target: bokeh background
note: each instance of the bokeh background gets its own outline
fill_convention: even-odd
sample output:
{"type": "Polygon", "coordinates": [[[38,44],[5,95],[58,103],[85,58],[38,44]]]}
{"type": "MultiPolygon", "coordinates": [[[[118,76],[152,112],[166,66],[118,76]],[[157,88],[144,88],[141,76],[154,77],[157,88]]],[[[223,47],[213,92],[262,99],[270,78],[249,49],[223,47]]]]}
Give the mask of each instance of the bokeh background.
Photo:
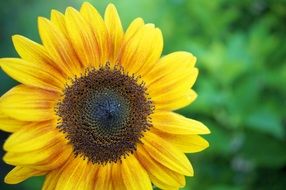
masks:
{"type": "MultiPolygon", "coordinates": [[[[89,1],[98,8],[102,14],[108,2],[113,2],[117,7],[123,23],[126,28],[131,21],[138,16],[149,22],[156,24],[163,32],[165,45],[164,54],[180,50],[191,51],[198,59],[197,66],[200,70],[200,75],[194,88],[200,94],[194,103],[179,112],[187,116],[203,121],[211,130],[213,134],[205,136],[210,141],[210,147],[203,152],[189,155],[195,169],[195,177],[187,179],[187,186],[183,189],[210,190],[281,190],[286,188],[286,135],[285,131],[286,117],[286,2],[277,0],[150,0],[139,1],[131,0],[116,0],[112,1],[98,0],[89,1]]],[[[17,56],[11,41],[11,34],[21,34],[39,42],[39,38],[37,30],[37,16],[49,17],[51,8],[63,11],[68,6],[80,7],[82,0],[0,0],[0,57],[10,57],[17,56]]],[[[20,184],[12,186],[4,184],[3,179],[5,175],[11,168],[0,160],[0,190],[39,190],[43,181],[44,177],[34,177],[20,184]]],[[[0,70],[0,95],[17,84],[0,70]]],[[[1,146],[9,134],[0,131],[0,142],[1,146]]],[[[1,158],[4,153],[1,147],[1,158]]]]}

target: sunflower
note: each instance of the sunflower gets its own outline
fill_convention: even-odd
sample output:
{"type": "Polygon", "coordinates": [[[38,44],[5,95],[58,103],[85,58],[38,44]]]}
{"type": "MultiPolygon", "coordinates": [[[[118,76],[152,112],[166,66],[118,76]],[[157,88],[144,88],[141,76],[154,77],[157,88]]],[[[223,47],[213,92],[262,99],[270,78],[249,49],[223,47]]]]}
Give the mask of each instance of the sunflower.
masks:
{"type": "Polygon", "coordinates": [[[5,183],[15,184],[33,176],[45,175],[44,190],[53,190],[132,189],[152,189],[152,184],[162,189],[176,189],[185,186],[185,176],[193,176],[193,168],[185,154],[197,152],[208,147],[208,142],[198,135],[210,133],[208,128],[198,121],[181,116],[173,111],[188,105],[195,100],[196,94],[191,88],[198,74],[198,69],[194,67],[197,58],[187,52],[175,52],[162,57],[163,41],[161,31],[152,24],[145,24],[141,18],[135,19],[124,32],[115,5],[108,4],[103,19],[91,4],[85,2],[79,11],[69,7],[64,14],[52,9],[50,20],[40,17],[38,21],[41,45],[19,35],[13,35],[13,42],[20,58],[1,58],[0,65],[4,72],[21,83],[4,94],[0,100],[0,128],[5,131],[14,133],[5,141],[4,148],[7,152],[3,158],[6,163],[15,166],[5,177],[5,183]]]}

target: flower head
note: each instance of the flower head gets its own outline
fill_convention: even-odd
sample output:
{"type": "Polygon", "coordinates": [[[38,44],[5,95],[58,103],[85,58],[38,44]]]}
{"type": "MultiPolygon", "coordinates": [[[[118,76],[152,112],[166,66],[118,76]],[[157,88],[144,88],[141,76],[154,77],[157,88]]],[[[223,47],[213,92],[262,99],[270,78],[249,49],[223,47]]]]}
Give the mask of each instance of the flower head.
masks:
{"type": "Polygon", "coordinates": [[[124,32],[114,4],[107,5],[104,20],[94,7],[88,3],[84,3],[79,11],[69,7],[64,14],[54,10],[51,14],[51,19],[39,18],[39,31],[42,44],[36,43],[20,35],[13,36],[14,45],[21,58],[1,58],[0,67],[10,76],[21,83],[2,96],[0,100],[0,129],[13,133],[4,144],[4,148],[7,152],[4,157],[5,162],[16,167],[5,177],[5,182],[12,184],[18,183],[32,176],[46,175],[43,190],[64,189],[145,189],[152,189],[152,184],[163,189],[178,188],[185,185],[185,176],[193,176],[193,168],[184,153],[199,152],[209,145],[200,135],[209,133],[208,129],[200,122],[181,116],[173,111],[188,105],[196,98],[196,94],[191,88],[198,74],[198,69],[194,67],[196,59],[192,54],[185,52],[175,52],[162,57],[163,41],[161,31],[152,24],[145,24],[141,18],[135,19],[124,32]]]}

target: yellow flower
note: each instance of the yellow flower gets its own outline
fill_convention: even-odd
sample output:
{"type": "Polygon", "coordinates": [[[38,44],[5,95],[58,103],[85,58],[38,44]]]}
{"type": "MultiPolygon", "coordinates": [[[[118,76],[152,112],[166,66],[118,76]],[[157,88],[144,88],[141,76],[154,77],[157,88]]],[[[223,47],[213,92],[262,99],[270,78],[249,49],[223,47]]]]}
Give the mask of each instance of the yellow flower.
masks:
{"type": "Polygon", "coordinates": [[[13,133],[4,144],[5,155],[3,159],[8,164],[16,166],[5,178],[5,183],[16,184],[32,176],[46,175],[43,190],[54,190],[129,189],[152,189],[152,184],[163,189],[175,189],[185,186],[185,176],[193,176],[193,168],[185,154],[200,151],[208,147],[208,142],[198,135],[209,133],[209,129],[199,122],[182,116],[172,111],[183,107],[194,101],[196,94],[191,88],[198,74],[198,69],[194,67],[196,59],[192,54],[185,52],[175,52],[160,58],[163,47],[163,38],[160,30],[152,24],[145,24],[141,18],[135,19],[124,33],[115,5],[109,4],[103,19],[92,5],[84,3],[79,11],[69,7],[64,15],[54,9],[51,14],[51,19],[39,18],[39,31],[43,46],[19,35],[13,36],[13,42],[17,51],[21,58],[2,58],[0,62],[1,68],[10,76],[21,83],[2,96],[0,100],[0,129],[13,133]]]}

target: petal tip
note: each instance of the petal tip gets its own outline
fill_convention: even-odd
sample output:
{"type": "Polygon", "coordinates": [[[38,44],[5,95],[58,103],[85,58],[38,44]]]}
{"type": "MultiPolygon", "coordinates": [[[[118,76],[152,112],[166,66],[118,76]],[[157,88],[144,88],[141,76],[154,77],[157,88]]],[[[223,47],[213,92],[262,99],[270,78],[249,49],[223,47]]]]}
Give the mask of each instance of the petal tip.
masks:
{"type": "Polygon", "coordinates": [[[106,20],[108,17],[115,17],[113,16],[118,17],[118,14],[117,9],[113,3],[109,3],[106,8],[104,17],[105,17],[106,20]]]}
{"type": "Polygon", "coordinates": [[[94,8],[94,7],[90,2],[86,2],[86,0],[82,5],[81,7],[90,7],[94,8]]]}
{"type": "Polygon", "coordinates": [[[138,22],[144,23],[144,22],[143,18],[139,17],[138,17],[133,20],[136,20],[138,22]]]}
{"type": "Polygon", "coordinates": [[[45,24],[48,23],[48,19],[47,19],[43,17],[39,16],[38,19],[38,27],[40,27],[40,26],[45,24]]]}
{"type": "Polygon", "coordinates": [[[201,122],[196,120],[193,120],[198,124],[198,128],[199,132],[198,130],[199,134],[198,132],[197,134],[205,135],[203,134],[210,134],[211,132],[208,127],[201,122]]]}
{"type": "MultiPolygon", "coordinates": [[[[9,144],[7,143],[7,139],[3,146],[3,150],[7,152],[9,149],[9,144]],[[8,144],[8,145],[7,146],[7,144],[8,144]]],[[[4,157],[3,158],[4,160],[4,157]]]]}
{"type": "Polygon", "coordinates": [[[80,12],[83,13],[87,12],[86,13],[89,11],[96,11],[97,13],[97,9],[89,2],[84,2],[80,8],[80,12]]]}
{"type": "Polygon", "coordinates": [[[7,184],[18,184],[13,181],[13,179],[8,175],[10,174],[7,174],[4,179],[4,182],[7,184]]]}
{"type": "Polygon", "coordinates": [[[203,124],[207,133],[210,134],[211,132],[207,126],[203,124]]]}
{"type": "Polygon", "coordinates": [[[38,22],[42,22],[47,19],[45,18],[40,16],[36,19],[38,19],[38,22]]]}
{"type": "Polygon", "coordinates": [[[110,3],[108,4],[106,9],[115,9],[116,11],[116,6],[112,3],[110,3]]]}
{"type": "Polygon", "coordinates": [[[63,14],[62,13],[55,9],[52,9],[51,12],[50,16],[51,20],[52,20],[59,15],[63,14]]]}
{"type": "Polygon", "coordinates": [[[203,128],[204,134],[211,134],[211,132],[208,127],[203,124],[204,130],[203,128]]]}
{"type": "Polygon", "coordinates": [[[210,145],[208,141],[206,139],[206,143],[204,149],[208,148],[210,145]]]}
{"type": "Polygon", "coordinates": [[[17,40],[21,38],[22,36],[18,34],[13,34],[15,35],[11,35],[13,36],[11,37],[14,43],[14,40],[17,40]]]}
{"type": "Polygon", "coordinates": [[[72,7],[67,7],[65,11],[65,14],[73,14],[77,12],[77,10],[72,7]]]}
{"type": "Polygon", "coordinates": [[[119,17],[118,12],[116,7],[113,3],[109,3],[106,8],[105,13],[105,18],[110,16],[115,17],[113,16],[118,17],[119,17]]]}
{"type": "Polygon", "coordinates": [[[24,36],[17,34],[13,35],[12,35],[11,39],[12,37],[12,41],[16,50],[17,50],[17,46],[21,44],[21,42],[23,42],[26,38],[24,36]]]}
{"type": "Polygon", "coordinates": [[[51,11],[51,15],[59,13],[59,11],[55,9],[52,9],[51,11]]]}
{"type": "Polygon", "coordinates": [[[6,157],[8,157],[7,154],[9,153],[4,154],[4,156],[2,158],[3,161],[7,164],[12,164],[9,162],[9,158],[6,157]]]}

